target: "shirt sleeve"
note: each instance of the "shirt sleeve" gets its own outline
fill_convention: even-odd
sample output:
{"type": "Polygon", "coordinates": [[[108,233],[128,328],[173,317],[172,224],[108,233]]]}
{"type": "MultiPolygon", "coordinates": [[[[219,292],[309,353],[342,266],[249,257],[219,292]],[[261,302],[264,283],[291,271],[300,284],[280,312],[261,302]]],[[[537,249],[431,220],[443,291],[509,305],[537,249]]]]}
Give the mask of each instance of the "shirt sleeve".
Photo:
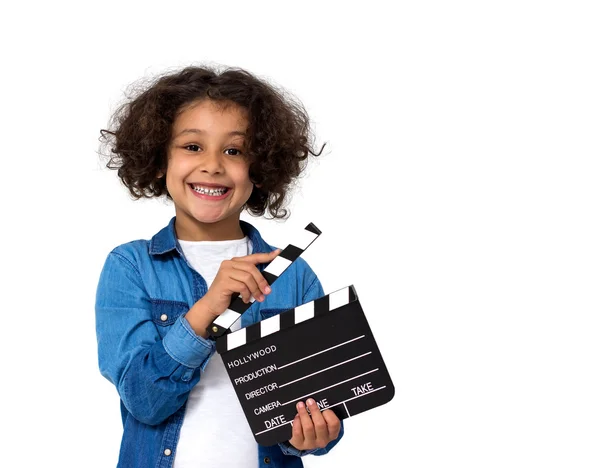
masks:
{"type": "Polygon", "coordinates": [[[179,409],[186,401],[190,391],[199,380],[201,373],[215,351],[215,343],[196,335],[182,313],[162,337],[152,318],[152,303],[146,291],[140,274],[134,263],[121,253],[113,251],[108,256],[99,279],[96,297],[96,327],[98,347],[98,357],[101,374],[115,385],[123,403],[132,416],[143,423],[151,425],[160,424],[179,409]]]}

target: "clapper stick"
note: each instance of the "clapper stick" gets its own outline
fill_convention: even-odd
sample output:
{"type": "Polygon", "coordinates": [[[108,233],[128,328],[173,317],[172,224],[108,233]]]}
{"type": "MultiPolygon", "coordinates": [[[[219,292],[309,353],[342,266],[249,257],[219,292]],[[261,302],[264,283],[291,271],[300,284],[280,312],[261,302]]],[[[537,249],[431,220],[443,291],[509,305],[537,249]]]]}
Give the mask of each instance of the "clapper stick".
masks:
{"type": "MultiPolygon", "coordinates": [[[[349,286],[234,332],[227,330],[216,339],[216,345],[255,439],[261,445],[267,446],[289,440],[292,434],[292,423],[296,412],[295,403],[314,398],[320,411],[330,409],[342,420],[389,402],[394,397],[395,389],[362,309],[354,286],[349,286]]],[[[243,310],[234,305],[236,299],[232,304],[228,318],[219,327],[235,322],[249,305],[243,303],[243,310]]],[[[294,261],[317,236],[314,225],[309,224],[312,240],[287,247],[296,246],[294,261]]],[[[269,268],[279,256],[265,270],[269,269],[267,280],[275,280],[285,268],[269,268]]],[[[286,269],[293,260],[287,257],[286,269]]]]}
{"type": "MultiPolygon", "coordinates": [[[[314,242],[321,232],[313,223],[309,223],[293,242],[288,245],[284,250],[267,265],[262,273],[268,284],[272,285],[281,274],[314,242]]],[[[244,303],[240,296],[233,298],[228,308],[209,326],[207,330],[211,337],[216,338],[221,336],[228,332],[229,329],[253,303],[256,300],[252,297],[249,303],[244,303]]]]}

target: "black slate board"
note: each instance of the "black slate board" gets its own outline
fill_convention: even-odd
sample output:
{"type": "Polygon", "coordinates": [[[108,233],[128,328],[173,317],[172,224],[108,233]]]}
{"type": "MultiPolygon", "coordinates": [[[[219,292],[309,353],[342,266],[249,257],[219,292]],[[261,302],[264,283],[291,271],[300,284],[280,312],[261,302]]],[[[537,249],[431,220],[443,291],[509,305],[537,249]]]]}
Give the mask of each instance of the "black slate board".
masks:
{"type": "Polygon", "coordinates": [[[289,440],[292,434],[291,424],[297,412],[295,406],[296,402],[312,397],[318,402],[321,411],[330,408],[341,420],[390,402],[394,395],[394,387],[353,286],[350,286],[318,299],[217,339],[217,346],[255,439],[260,445],[267,446],[289,440]]]}

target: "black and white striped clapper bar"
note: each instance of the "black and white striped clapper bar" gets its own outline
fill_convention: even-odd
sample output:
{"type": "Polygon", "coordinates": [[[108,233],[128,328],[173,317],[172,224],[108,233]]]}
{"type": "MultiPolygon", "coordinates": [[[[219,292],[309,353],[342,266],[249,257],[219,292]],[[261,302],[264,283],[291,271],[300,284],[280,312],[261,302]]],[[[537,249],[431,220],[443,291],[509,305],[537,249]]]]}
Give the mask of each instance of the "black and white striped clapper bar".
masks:
{"type": "MultiPolygon", "coordinates": [[[[260,444],[266,446],[289,440],[292,434],[291,424],[297,412],[296,403],[311,397],[317,401],[320,410],[331,409],[341,420],[389,402],[394,397],[394,387],[360,304],[354,286],[349,286],[313,301],[233,332],[229,329],[250,306],[236,297],[228,308],[208,329],[216,344],[256,441],[260,444]]],[[[280,253],[262,272],[271,285],[303,251],[322,233],[311,223],[305,229],[301,236],[280,253]]]]}

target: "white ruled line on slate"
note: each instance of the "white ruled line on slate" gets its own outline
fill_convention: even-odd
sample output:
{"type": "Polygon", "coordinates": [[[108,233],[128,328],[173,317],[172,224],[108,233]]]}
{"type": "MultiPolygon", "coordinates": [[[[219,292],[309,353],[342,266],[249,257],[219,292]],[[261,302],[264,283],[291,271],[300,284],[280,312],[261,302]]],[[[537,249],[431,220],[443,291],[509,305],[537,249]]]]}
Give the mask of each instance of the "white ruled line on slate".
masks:
{"type": "Polygon", "coordinates": [[[281,366],[278,366],[278,370],[297,363],[302,361],[313,357],[328,351],[344,345],[365,337],[365,334],[347,341],[331,347],[313,354],[300,359],[281,366]]]}
{"type": "Polygon", "coordinates": [[[287,404],[294,403],[306,397],[328,389],[342,384],[355,379],[379,370],[379,368],[378,368],[371,370],[362,374],[358,375],[343,381],[337,383],[330,386],[326,387],[320,389],[304,395],[293,399],[287,402],[281,404],[281,406],[283,406],[287,404]]]}
{"type": "MultiPolygon", "coordinates": [[[[351,416],[347,408],[345,403],[352,400],[363,397],[382,389],[386,388],[385,384],[384,386],[375,389],[368,392],[345,400],[326,407],[320,410],[321,412],[327,409],[343,404],[345,409],[349,416],[351,416]]],[[[281,427],[287,424],[293,425],[293,420],[288,422],[287,422],[256,433],[254,434],[257,435],[262,434],[281,427]]],[[[365,375],[374,371],[370,371],[362,375],[365,375]]],[[[282,404],[282,405],[289,403],[289,402],[282,404]]],[[[379,369],[374,369],[377,370],[379,369]]]]}
{"type": "Polygon", "coordinates": [[[371,394],[379,390],[386,388],[385,384],[384,386],[377,388],[363,394],[355,396],[346,400],[328,406],[322,409],[321,411],[343,404],[349,417],[351,416],[351,415],[347,408],[345,403],[352,400],[371,394]]]}
{"type": "Polygon", "coordinates": [[[336,364],[326,368],[310,374],[304,376],[295,380],[288,382],[284,384],[278,385],[279,388],[281,388],[291,384],[310,377],[328,370],[344,364],[355,360],[370,354],[373,353],[370,351],[368,352],[363,354],[352,358],[342,362],[336,364]]]}

